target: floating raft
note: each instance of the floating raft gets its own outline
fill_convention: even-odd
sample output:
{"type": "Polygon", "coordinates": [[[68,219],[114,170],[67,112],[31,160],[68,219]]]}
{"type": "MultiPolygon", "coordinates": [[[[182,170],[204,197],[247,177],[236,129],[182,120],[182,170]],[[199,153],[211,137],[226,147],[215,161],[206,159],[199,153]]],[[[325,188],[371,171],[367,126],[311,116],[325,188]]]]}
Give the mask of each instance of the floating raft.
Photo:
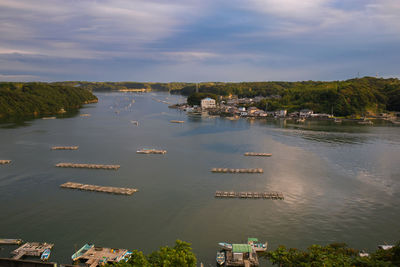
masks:
{"type": "Polygon", "coordinates": [[[117,194],[126,195],[131,195],[138,191],[138,189],[130,188],[111,187],[94,185],[76,183],[72,182],[63,183],[60,187],[64,188],[75,189],[90,191],[100,192],[117,194]]]}
{"type": "Polygon", "coordinates": [[[80,117],[89,117],[92,115],[90,114],[80,114],[80,117]]]}
{"type": "Polygon", "coordinates": [[[50,149],[55,150],[78,150],[79,146],[54,146],[50,149]]]}
{"type": "Polygon", "coordinates": [[[47,249],[51,249],[54,245],[55,244],[44,243],[33,242],[29,243],[26,243],[20,247],[10,253],[14,254],[13,259],[19,259],[23,257],[24,256],[33,256],[40,257],[45,250],[47,249]]]}
{"type": "Polygon", "coordinates": [[[141,150],[137,150],[136,153],[141,154],[165,154],[168,152],[165,150],[149,149],[139,149],[141,150]]]}
{"type": "Polygon", "coordinates": [[[184,123],[184,121],[176,120],[172,120],[169,122],[174,123],[184,123]]]}
{"type": "Polygon", "coordinates": [[[216,191],[215,196],[215,197],[220,198],[241,198],[266,199],[283,200],[284,198],[283,193],[279,192],[239,192],[229,191],[231,192],[225,191],[216,191]]]}
{"type": "Polygon", "coordinates": [[[0,160],[0,164],[7,164],[11,163],[11,160],[0,160]]]}
{"type": "Polygon", "coordinates": [[[73,168],[82,168],[97,169],[116,170],[120,168],[120,165],[111,165],[93,164],[85,164],[67,163],[59,163],[55,165],[56,167],[73,168]]]}
{"type": "Polygon", "coordinates": [[[211,172],[220,173],[263,173],[263,169],[262,168],[258,168],[242,169],[237,169],[219,168],[213,168],[212,167],[211,172]]]}
{"type": "Polygon", "coordinates": [[[0,239],[0,244],[3,245],[18,245],[22,244],[22,240],[20,239],[0,239]]]}
{"type": "Polygon", "coordinates": [[[262,153],[250,152],[246,152],[245,154],[244,152],[244,156],[257,156],[270,157],[273,155],[269,153],[262,153]]]}

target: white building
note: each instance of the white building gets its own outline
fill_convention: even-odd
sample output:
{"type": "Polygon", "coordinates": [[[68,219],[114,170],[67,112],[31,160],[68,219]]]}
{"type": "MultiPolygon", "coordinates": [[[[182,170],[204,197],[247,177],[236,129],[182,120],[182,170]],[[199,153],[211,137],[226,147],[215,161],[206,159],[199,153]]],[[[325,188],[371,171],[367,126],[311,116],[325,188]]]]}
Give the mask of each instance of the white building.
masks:
{"type": "Polygon", "coordinates": [[[201,108],[204,109],[212,108],[216,108],[216,101],[214,99],[210,98],[205,98],[201,100],[201,108]]]}

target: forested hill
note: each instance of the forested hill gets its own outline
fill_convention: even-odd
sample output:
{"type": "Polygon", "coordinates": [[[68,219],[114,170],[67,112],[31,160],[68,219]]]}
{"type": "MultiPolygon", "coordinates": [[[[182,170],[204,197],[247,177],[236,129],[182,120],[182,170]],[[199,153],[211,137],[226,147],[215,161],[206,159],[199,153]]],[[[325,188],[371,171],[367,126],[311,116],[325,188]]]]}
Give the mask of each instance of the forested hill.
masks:
{"type": "MultiPolygon", "coordinates": [[[[286,109],[289,111],[293,111],[307,108],[319,113],[333,113],[338,116],[359,115],[370,113],[370,114],[387,111],[400,111],[400,80],[395,78],[388,79],[368,77],[343,81],[322,82],[318,81],[288,82],[253,82],[231,83],[203,83],[198,85],[200,93],[206,93],[225,96],[232,94],[241,97],[265,96],[270,98],[259,103],[259,108],[270,110],[286,109]]],[[[183,88],[179,92],[185,95],[189,95],[195,92],[196,88],[194,84],[183,88]]]]}
{"type": "Polygon", "coordinates": [[[76,87],[53,84],[45,83],[18,83],[0,82],[0,117],[20,116],[31,115],[45,115],[54,114],[62,112],[62,109],[66,110],[80,108],[84,103],[97,102],[97,97],[88,90],[76,87]]]}

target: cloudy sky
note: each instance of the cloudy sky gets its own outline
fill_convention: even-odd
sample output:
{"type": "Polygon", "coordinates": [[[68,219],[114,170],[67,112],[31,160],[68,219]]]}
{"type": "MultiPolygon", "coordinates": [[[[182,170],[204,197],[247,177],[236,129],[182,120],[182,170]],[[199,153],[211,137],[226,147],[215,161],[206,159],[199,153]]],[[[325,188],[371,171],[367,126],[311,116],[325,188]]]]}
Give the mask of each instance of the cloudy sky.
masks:
{"type": "Polygon", "coordinates": [[[51,81],[74,80],[103,81],[222,81],[315,80],[341,80],[360,76],[400,77],[400,0],[95,0],[0,0],[0,81],[51,81]]]}

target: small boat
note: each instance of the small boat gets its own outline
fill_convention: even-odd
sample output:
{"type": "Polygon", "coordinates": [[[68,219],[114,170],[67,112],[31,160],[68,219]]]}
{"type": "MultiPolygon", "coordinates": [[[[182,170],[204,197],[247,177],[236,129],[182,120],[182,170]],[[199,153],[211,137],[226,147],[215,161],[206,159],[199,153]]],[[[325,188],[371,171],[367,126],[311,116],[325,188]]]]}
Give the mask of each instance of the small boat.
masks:
{"type": "Polygon", "coordinates": [[[225,249],[230,250],[232,250],[232,244],[227,243],[223,242],[221,242],[217,244],[219,245],[225,249]]]}
{"type": "Polygon", "coordinates": [[[298,123],[306,122],[304,121],[307,119],[304,118],[300,118],[295,121],[298,123]]]}
{"type": "Polygon", "coordinates": [[[126,262],[129,260],[132,254],[132,251],[128,251],[124,253],[121,257],[117,259],[117,262],[123,261],[126,262]]]}
{"type": "Polygon", "coordinates": [[[217,264],[222,266],[225,262],[225,254],[222,250],[221,252],[217,252],[216,260],[217,264]]]}
{"type": "Polygon", "coordinates": [[[362,257],[369,257],[369,253],[368,253],[363,250],[362,249],[359,253],[359,256],[362,257]]]}
{"type": "Polygon", "coordinates": [[[369,120],[368,121],[365,117],[363,120],[358,122],[358,124],[367,125],[373,125],[373,122],[369,120]]]}
{"type": "Polygon", "coordinates": [[[93,245],[95,244],[86,244],[75,253],[71,256],[72,260],[75,261],[77,260],[90,249],[95,246],[93,245]]]}
{"type": "Polygon", "coordinates": [[[134,123],[137,127],[138,125],[138,121],[134,121],[132,120],[130,121],[133,125],[134,123]]]}
{"type": "Polygon", "coordinates": [[[107,264],[108,258],[104,256],[102,256],[104,257],[99,260],[99,264],[97,265],[102,266],[103,266],[107,264]]]}
{"type": "Polygon", "coordinates": [[[172,120],[169,122],[174,123],[184,123],[184,121],[176,120],[172,120]]]}
{"type": "Polygon", "coordinates": [[[378,245],[378,248],[384,250],[388,250],[394,247],[393,245],[378,245]]]}
{"type": "Polygon", "coordinates": [[[47,261],[49,259],[51,251],[48,247],[47,249],[44,250],[42,254],[40,259],[43,261],[47,261]]]}
{"type": "Polygon", "coordinates": [[[337,118],[335,118],[334,121],[336,123],[342,123],[342,120],[337,118]]]}
{"type": "Polygon", "coordinates": [[[268,245],[267,241],[265,244],[259,242],[257,238],[248,238],[248,244],[252,246],[256,252],[263,252],[267,250],[267,245],[268,245]]]}
{"type": "Polygon", "coordinates": [[[42,117],[43,120],[54,119],[56,119],[56,117],[42,117]]]}

